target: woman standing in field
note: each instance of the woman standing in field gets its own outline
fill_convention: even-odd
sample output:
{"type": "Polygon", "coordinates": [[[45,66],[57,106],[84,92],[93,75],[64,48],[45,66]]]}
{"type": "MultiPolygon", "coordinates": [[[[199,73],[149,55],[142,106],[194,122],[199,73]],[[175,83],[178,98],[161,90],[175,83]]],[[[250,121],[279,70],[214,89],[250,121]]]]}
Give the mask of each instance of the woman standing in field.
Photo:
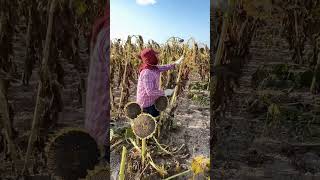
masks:
{"type": "Polygon", "coordinates": [[[109,38],[110,34],[110,27],[109,23],[110,15],[109,16],[110,8],[109,1],[107,1],[106,6],[105,13],[103,17],[97,20],[94,26],[90,48],[90,63],[89,70],[87,91],[86,98],[86,110],[85,127],[93,138],[94,138],[99,145],[103,145],[105,148],[105,160],[109,163],[109,128],[108,126],[110,118],[110,109],[109,74],[109,52],[110,42],[109,38]]]}
{"type": "Polygon", "coordinates": [[[173,94],[173,89],[167,89],[164,91],[160,90],[159,87],[160,73],[169,70],[173,69],[182,62],[184,58],[183,56],[178,60],[172,64],[164,65],[158,65],[159,61],[157,56],[159,53],[150,48],[146,48],[140,53],[139,57],[142,61],[139,71],[140,71],[138,82],[137,91],[137,103],[143,108],[143,112],[147,113],[155,117],[160,115],[159,111],[156,109],[154,104],[157,99],[161,96],[169,96],[173,94]]]}

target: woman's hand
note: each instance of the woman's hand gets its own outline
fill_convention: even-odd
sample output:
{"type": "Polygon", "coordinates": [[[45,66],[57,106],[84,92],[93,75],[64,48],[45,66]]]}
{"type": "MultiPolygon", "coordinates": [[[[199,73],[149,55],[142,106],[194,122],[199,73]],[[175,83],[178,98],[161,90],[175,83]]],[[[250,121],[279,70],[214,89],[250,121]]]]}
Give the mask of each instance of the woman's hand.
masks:
{"type": "Polygon", "coordinates": [[[184,59],[184,55],[182,55],[178,60],[173,63],[177,65],[181,64],[184,59]]]}
{"type": "Polygon", "coordinates": [[[173,94],[174,90],[172,89],[168,89],[164,90],[165,97],[166,96],[171,96],[173,94]]]}

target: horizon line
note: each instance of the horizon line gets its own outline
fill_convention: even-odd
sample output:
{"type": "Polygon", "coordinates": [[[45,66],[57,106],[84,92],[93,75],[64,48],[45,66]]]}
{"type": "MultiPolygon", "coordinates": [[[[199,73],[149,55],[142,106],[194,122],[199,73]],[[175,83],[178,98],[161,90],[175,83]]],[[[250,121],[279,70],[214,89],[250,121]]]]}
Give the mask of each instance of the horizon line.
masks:
{"type": "MultiPolygon", "coordinates": [[[[185,40],[184,41],[182,44],[183,44],[189,40],[190,39],[194,39],[195,41],[198,45],[203,44],[207,45],[210,49],[210,40],[209,38],[208,42],[201,41],[196,39],[197,38],[191,37],[187,38],[180,38],[185,40]]],[[[160,42],[150,38],[148,39],[145,38],[141,35],[139,35],[143,38],[144,42],[145,43],[151,41],[153,41],[160,45],[161,44],[166,44],[167,42],[171,37],[169,38],[165,41],[161,42],[160,40],[160,42]]],[[[129,36],[139,36],[138,34],[131,34],[133,35],[127,35],[127,37],[126,38],[116,37],[111,38],[110,36],[110,40],[113,41],[117,39],[120,39],[122,41],[126,41],[128,37],[129,36]]],[[[173,37],[175,37],[174,35],[173,37]]]]}

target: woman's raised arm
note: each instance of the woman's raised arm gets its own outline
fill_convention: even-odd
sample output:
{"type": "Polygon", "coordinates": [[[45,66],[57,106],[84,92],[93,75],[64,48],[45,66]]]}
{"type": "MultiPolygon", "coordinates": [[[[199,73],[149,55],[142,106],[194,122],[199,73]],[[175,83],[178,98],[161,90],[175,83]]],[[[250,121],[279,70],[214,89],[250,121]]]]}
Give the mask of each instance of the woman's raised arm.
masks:
{"type": "Polygon", "coordinates": [[[166,65],[159,65],[157,66],[159,71],[162,72],[174,69],[175,68],[175,64],[170,64],[166,65]]]}

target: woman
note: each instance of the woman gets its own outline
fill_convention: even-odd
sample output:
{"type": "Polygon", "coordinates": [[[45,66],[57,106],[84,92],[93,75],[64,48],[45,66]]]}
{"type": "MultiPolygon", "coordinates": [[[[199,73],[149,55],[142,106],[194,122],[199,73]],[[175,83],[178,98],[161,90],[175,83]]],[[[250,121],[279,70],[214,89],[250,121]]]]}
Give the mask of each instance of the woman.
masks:
{"type": "Polygon", "coordinates": [[[109,51],[110,41],[109,14],[110,8],[109,1],[107,1],[106,6],[105,13],[103,17],[97,20],[94,26],[92,36],[90,50],[90,65],[89,70],[87,91],[86,98],[86,115],[85,126],[88,131],[92,137],[96,140],[99,145],[103,145],[105,148],[105,160],[109,163],[109,131],[110,109],[109,74],[109,51]]]}
{"type": "Polygon", "coordinates": [[[157,52],[150,48],[146,48],[140,53],[139,57],[142,61],[139,71],[140,71],[138,82],[137,91],[137,103],[143,108],[143,112],[147,113],[155,117],[159,116],[160,112],[156,109],[154,104],[157,98],[161,96],[168,96],[172,95],[173,91],[172,89],[167,89],[164,91],[160,90],[159,87],[160,73],[169,70],[173,69],[183,61],[183,56],[178,60],[172,64],[162,66],[158,65],[159,61],[158,62],[157,52]]]}

